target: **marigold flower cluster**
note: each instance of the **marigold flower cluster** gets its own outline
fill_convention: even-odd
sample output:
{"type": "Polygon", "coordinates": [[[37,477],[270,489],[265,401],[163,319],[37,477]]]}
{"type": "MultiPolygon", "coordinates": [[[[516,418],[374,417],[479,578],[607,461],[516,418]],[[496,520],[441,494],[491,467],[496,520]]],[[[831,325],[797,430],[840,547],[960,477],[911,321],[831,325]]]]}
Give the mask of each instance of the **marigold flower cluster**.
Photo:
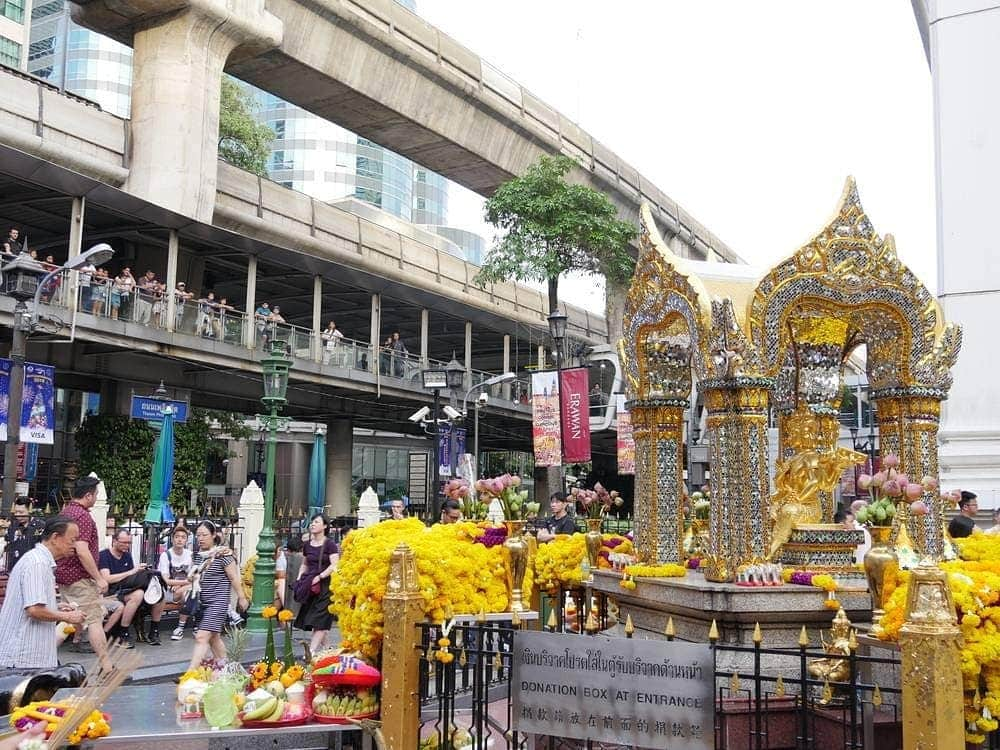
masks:
{"type": "MultiPolygon", "coordinates": [[[[384,630],[383,598],[386,592],[391,554],[400,542],[405,542],[415,554],[423,611],[433,621],[443,621],[446,613],[469,614],[506,611],[508,604],[506,549],[501,544],[489,548],[472,542],[485,532],[476,523],[439,524],[427,529],[419,519],[404,519],[353,531],[344,540],[337,570],[331,578],[332,603],[329,610],[338,617],[343,647],[370,658],[378,657],[384,630]]],[[[530,566],[523,585],[525,599],[531,594],[530,566]]]]}
{"type": "Polygon", "coordinates": [[[286,688],[303,678],[304,670],[300,664],[294,664],[286,669],[281,661],[276,661],[269,663],[265,661],[260,661],[253,665],[250,671],[250,689],[255,689],[275,680],[279,681],[286,688]]]}
{"type": "Polygon", "coordinates": [[[641,565],[639,564],[626,566],[624,570],[626,576],[633,578],[638,577],[654,577],[658,578],[671,577],[683,577],[687,575],[687,570],[686,566],[678,564],[669,563],[658,565],[641,565]]]}
{"type": "MultiPolygon", "coordinates": [[[[939,564],[948,574],[949,585],[956,608],[963,641],[960,658],[965,698],[966,741],[971,744],[983,744],[988,734],[998,728],[996,716],[1000,716],[1000,538],[984,535],[955,540],[962,554],[970,558],[939,564]]],[[[887,602],[879,636],[883,640],[896,641],[904,621],[910,573],[903,571],[895,582],[896,586],[887,602]]]]}
{"type": "MultiPolygon", "coordinates": [[[[26,731],[38,722],[44,722],[46,726],[46,735],[51,734],[57,730],[65,715],[72,707],[68,704],[61,702],[39,701],[17,708],[10,714],[9,725],[21,731],[26,731]]],[[[85,739],[95,739],[109,735],[111,730],[108,718],[100,710],[94,710],[85,717],[68,737],[67,741],[68,745],[78,745],[85,739]]]]}
{"type": "Polygon", "coordinates": [[[570,588],[581,586],[583,579],[582,563],[586,553],[585,539],[583,534],[574,534],[570,535],[559,535],[552,541],[539,545],[534,564],[535,580],[540,589],[553,594],[561,587],[570,588]]]}

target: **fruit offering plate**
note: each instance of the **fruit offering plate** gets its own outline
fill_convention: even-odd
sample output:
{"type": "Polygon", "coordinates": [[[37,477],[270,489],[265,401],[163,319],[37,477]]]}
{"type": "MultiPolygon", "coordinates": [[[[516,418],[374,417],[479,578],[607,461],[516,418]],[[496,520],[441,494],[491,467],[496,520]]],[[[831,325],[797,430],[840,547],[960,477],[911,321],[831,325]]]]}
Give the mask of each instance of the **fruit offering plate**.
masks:
{"type": "Polygon", "coordinates": [[[253,720],[244,720],[240,714],[241,725],[245,728],[259,728],[264,729],[290,727],[303,725],[307,723],[315,717],[311,710],[307,710],[301,715],[296,717],[280,720],[273,721],[253,720]]]}
{"type": "Polygon", "coordinates": [[[355,720],[373,718],[378,716],[379,711],[375,711],[367,713],[349,716],[340,716],[324,715],[316,713],[311,716],[312,720],[318,723],[327,724],[348,724],[355,720]]]}

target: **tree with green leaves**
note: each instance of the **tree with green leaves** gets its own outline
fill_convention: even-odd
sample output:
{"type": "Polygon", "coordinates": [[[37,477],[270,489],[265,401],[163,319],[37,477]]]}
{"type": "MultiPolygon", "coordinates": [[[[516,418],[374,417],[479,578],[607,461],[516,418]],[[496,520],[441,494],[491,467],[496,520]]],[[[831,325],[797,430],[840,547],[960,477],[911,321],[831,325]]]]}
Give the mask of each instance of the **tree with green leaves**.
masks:
{"type": "Polygon", "coordinates": [[[236,166],[262,176],[266,176],[266,165],[275,133],[271,128],[257,121],[254,116],[257,105],[251,93],[230,77],[223,77],[221,91],[218,150],[220,158],[236,166]]]}
{"type": "MultiPolygon", "coordinates": [[[[631,278],[635,263],[627,247],[636,234],[636,229],[631,223],[618,219],[616,208],[604,194],[590,187],[566,183],[565,176],[577,163],[567,156],[543,156],[522,175],[502,184],[485,205],[485,219],[504,233],[490,252],[476,279],[480,283],[510,280],[547,282],[550,312],[557,309],[559,279],[562,274],[573,271],[603,275],[606,280],[606,305],[631,278]]],[[[609,315],[609,331],[614,342],[621,327],[620,320],[615,326],[609,315]]]]}

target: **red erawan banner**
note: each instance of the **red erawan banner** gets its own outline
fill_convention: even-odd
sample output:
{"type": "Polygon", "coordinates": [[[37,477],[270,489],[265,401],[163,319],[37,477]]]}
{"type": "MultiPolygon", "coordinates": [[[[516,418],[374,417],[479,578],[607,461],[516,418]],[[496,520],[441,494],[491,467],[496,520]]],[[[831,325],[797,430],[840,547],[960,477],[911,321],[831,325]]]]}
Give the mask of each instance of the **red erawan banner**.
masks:
{"type": "Polygon", "coordinates": [[[589,373],[587,368],[575,368],[561,371],[561,375],[559,391],[561,407],[563,458],[565,464],[591,461],[591,441],[589,419],[589,373]]]}
{"type": "Polygon", "coordinates": [[[555,371],[536,372],[532,376],[533,446],[536,467],[561,466],[560,454],[561,454],[558,381],[555,371]]]}

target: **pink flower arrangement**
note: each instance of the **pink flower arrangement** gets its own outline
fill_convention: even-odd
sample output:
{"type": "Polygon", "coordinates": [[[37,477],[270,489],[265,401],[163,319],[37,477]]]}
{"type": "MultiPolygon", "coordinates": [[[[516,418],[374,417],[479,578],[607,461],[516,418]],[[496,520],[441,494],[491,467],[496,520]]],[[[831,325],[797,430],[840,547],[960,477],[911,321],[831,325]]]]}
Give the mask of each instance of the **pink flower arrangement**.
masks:
{"type": "Polygon", "coordinates": [[[573,488],[570,494],[581,512],[585,513],[590,518],[600,518],[607,514],[612,507],[619,507],[624,503],[617,490],[607,491],[598,481],[592,489],[573,488]]]}
{"type": "Polygon", "coordinates": [[[929,511],[926,503],[921,500],[925,493],[937,491],[938,482],[932,477],[926,476],[918,483],[911,480],[908,475],[899,471],[900,458],[892,453],[883,457],[881,470],[873,475],[861,474],[857,480],[858,488],[869,492],[871,501],[857,500],[851,507],[860,523],[874,526],[891,525],[895,512],[895,504],[902,502],[909,504],[911,512],[915,515],[924,515],[929,511]]]}
{"type": "Polygon", "coordinates": [[[521,520],[525,511],[538,513],[538,503],[527,503],[528,491],[519,489],[523,480],[517,475],[505,474],[498,477],[481,479],[476,482],[475,487],[477,493],[482,496],[484,504],[488,505],[494,499],[499,499],[503,508],[505,519],[510,520],[521,520]]]}

